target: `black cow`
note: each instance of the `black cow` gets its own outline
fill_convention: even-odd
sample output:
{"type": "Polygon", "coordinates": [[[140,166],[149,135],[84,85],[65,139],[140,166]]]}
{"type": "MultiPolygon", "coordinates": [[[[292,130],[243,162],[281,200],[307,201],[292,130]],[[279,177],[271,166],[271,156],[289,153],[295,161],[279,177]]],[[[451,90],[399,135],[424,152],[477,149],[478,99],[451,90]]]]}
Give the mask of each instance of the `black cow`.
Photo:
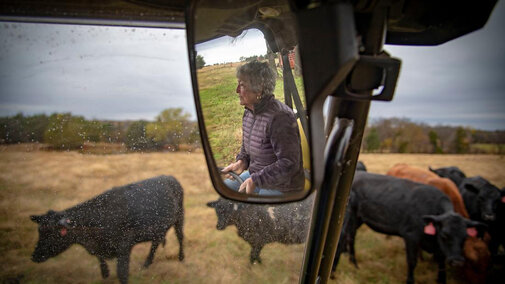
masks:
{"type": "Polygon", "coordinates": [[[485,179],[479,176],[466,178],[459,184],[459,190],[463,198],[467,210],[472,220],[482,221],[488,224],[496,219],[496,214],[497,206],[500,201],[500,192],[498,188],[485,179]]]}
{"type": "MultiPolygon", "coordinates": [[[[406,247],[408,270],[407,283],[414,283],[414,270],[417,263],[417,257],[420,248],[433,254],[438,263],[439,268],[437,281],[444,284],[446,280],[445,265],[445,259],[452,265],[461,265],[465,262],[462,254],[463,244],[467,236],[467,229],[477,227],[481,233],[485,226],[479,222],[467,220],[453,211],[453,207],[449,198],[439,190],[431,186],[389,176],[373,174],[357,171],[353,183],[342,234],[332,270],[336,270],[341,251],[349,251],[353,256],[354,250],[354,240],[357,229],[364,223],[374,230],[381,233],[403,237],[406,247]]],[[[472,236],[475,230],[470,230],[472,236]]]]}
{"type": "Polygon", "coordinates": [[[165,236],[169,228],[174,226],[179,243],[179,260],[183,261],[183,223],[184,219],[183,202],[183,189],[177,180],[170,176],[160,176],[123,186],[114,188],[83,203],[63,211],[56,212],[51,210],[46,215],[31,216],[32,220],[39,224],[39,239],[32,257],[33,262],[42,262],[61,253],[74,244],[80,244],[91,254],[97,256],[100,263],[102,278],[108,277],[109,272],[105,259],[118,258],[117,273],[121,283],[128,283],[129,260],[131,250],[136,243],[151,241],[152,247],[143,267],[148,267],[152,262],[156,249],[160,243],[165,243],[165,236]]]}
{"type": "Polygon", "coordinates": [[[489,224],[489,231],[491,238],[489,245],[489,249],[493,257],[497,256],[498,249],[501,244],[505,250],[505,188],[500,189],[500,199],[497,205],[496,212],[496,219],[489,224]]]}
{"type": "Polygon", "coordinates": [[[311,214],[310,214],[313,202],[313,197],[309,197],[305,201],[278,205],[263,205],[242,203],[221,198],[215,201],[207,203],[207,206],[215,209],[218,219],[216,227],[219,230],[223,230],[230,225],[234,225],[237,227],[238,235],[251,245],[250,263],[256,262],[261,263],[260,253],[262,249],[267,243],[278,242],[285,244],[296,244],[305,242],[307,236],[310,223],[311,214]]]}
{"type": "Polygon", "coordinates": [[[429,170],[433,172],[439,176],[442,177],[451,179],[458,187],[461,183],[466,177],[465,173],[460,169],[457,167],[452,166],[454,167],[444,167],[436,169],[431,169],[433,168],[429,167],[429,170]]]}

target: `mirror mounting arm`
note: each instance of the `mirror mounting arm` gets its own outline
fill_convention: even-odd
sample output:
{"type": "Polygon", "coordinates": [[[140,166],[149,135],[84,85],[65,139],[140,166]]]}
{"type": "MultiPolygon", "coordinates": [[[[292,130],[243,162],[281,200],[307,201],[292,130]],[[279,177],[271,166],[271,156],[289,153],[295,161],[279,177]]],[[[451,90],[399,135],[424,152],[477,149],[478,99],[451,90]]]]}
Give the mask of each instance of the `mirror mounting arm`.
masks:
{"type": "MultiPolygon", "coordinates": [[[[328,188],[322,187],[320,194],[324,194],[324,190],[335,192],[334,199],[326,202],[321,202],[321,205],[330,206],[331,202],[331,207],[327,212],[331,215],[326,215],[329,224],[319,224],[316,222],[314,230],[318,230],[318,226],[327,226],[325,233],[317,245],[322,245],[323,249],[316,254],[320,260],[319,264],[315,261],[307,269],[312,278],[310,279],[303,278],[302,283],[315,283],[318,281],[325,283],[329,277],[342,228],[343,218],[352,184],[354,173],[369,110],[370,104],[370,100],[352,100],[347,96],[345,96],[345,86],[346,80],[341,80],[335,89],[334,93],[335,97],[331,97],[331,107],[330,112],[332,116],[327,119],[328,124],[326,129],[333,129],[342,123],[349,120],[353,122],[352,132],[348,148],[344,154],[343,163],[337,174],[339,178],[333,186],[328,188]],[[338,118],[338,125],[333,126],[334,118],[338,118]]],[[[371,13],[371,20],[368,26],[364,27],[360,32],[364,37],[364,50],[360,53],[372,56],[379,55],[382,51],[383,45],[385,41],[386,22],[388,7],[379,4],[371,13]]],[[[363,91],[362,95],[372,97],[372,90],[368,89],[363,91]]],[[[323,185],[333,177],[326,176],[326,170],[323,180],[323,185]]],[[[373,79],[366,77],[358,82],[364,82],[373,81],[373,79]]],[[[328,144],[333,143],[331,133],[328,139],[328,144]]],[[[310,259],[311,255],[307,253],[307,257],[310,259]]],[[[346,73],[347,78],[350,73],[346,73]]],[[[374,75],[373,73],[367,76],[374,75]]]]}
{"type": "Polygon", "coordinates": [[[290,64],[287,51],[283,50],[281,54],[282,63],[283,69],[284,92],[284,100],[286,105],[293,109],[292,99],[291,84],[290,86],[291,80],[287,77],[291,77],[288,75],[291,75],[290,64]]]}
{"type": "MultiPolygon", "coordinates": [[[[310,115],[310,132],[312,151],[312,161],[325,161],[325,163],[313,163],[315,187],[317,188],[310,235],[307,244],[300,283],[315,283],[319,280],[326,281],[320,274],[321,266],[328,262],[330,266],[334,257],[322,253],[328,240],[326,236],[330,227],[330,218],[335,207],[334,201],[339,180],[332,180],[332,175],[328,175],[326,164],[331,164],[323,149],[336,142],[326,142],[324,130],[324,124],[323,107],[325,99],[334,92],[347,76],[358,59],[358,49],[353,7],[350,3],[327,3],[323,5],[305,10],[298,10],[298,15],[300,38],[299,47],[303,70],[307,108],[310,115]],[[329,193],[333,199],[325,199],[329,193]]],[[[335,177],[339,177],[343,168],[348,166],[344,163],[335,168],[335,177]]],[[[346,128],[344,120],[341,125],[336,128],[346,128]]],[[[328,140],[334,141],[334,137],[328,140]]]]}
{"type": "MultiPolygon", "coordinates": [[[[325,156],[324,174],[325,178],[317,196],[315,200],[316,204],[321,204],[314,213],[314,217],[319,226],[316,225],[312,233],[320,238],[315,239],[315,247],[327,247],[327,236],[331,236],[330,230],[332,229],[331,220],[326,216],[333,216],[333,213],[338,193],[335,189],[339,183],[342,169],[346,167],[346,162],[345,158],[352,137],[354,122],[349,119],[339,119],[338,123],[334,126],[329,136],[325,149],[324,158],[325,156]],[[322,200],[327,200],[327,202],[319,202],[322,200]]],[[[329,274],[325,276],[320,273],[309,273],[310,278],[306,278],[301,282],[306,283],[315,283],[317,277],[321,279],[327,279],[329,274]]],[[[323,259],[334,258],[320,250],[318,259],[323,259]]]]}

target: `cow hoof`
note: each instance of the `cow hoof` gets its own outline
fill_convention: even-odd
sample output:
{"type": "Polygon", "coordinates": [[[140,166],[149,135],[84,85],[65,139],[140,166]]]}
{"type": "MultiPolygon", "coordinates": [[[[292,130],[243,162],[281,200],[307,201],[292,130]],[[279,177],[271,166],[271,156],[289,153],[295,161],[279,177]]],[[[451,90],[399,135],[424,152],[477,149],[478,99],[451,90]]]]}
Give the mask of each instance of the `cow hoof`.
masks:
{"type": "Polygon", "coordinates": [[[105,279],[109,277],[109,272],[108,267],[104,266],[105,267],[101,267],[101,275],[103,279],[105,279]]]}
{"type": "Polygon", "coordinates": [[[355,258],[354,257],[350,257],[351,264],[352,262],[353,264],[356,268],[357,269],[359,269],[359,267],[355,258]]]}
{"type": "Polygon", "coordinates": [[[256,264],[254,263],[261,264],[262,262],[262,260],[260,258],[256,258],[254,259],[250,259],[251,266],[252,265],[256,264]]]}
{"type": "Polygon", "coordinates": [[[181,253],[181,255],[180,253],[178,257],[179,261],[183,261],[184,259],[184,254],[181,253]]]}

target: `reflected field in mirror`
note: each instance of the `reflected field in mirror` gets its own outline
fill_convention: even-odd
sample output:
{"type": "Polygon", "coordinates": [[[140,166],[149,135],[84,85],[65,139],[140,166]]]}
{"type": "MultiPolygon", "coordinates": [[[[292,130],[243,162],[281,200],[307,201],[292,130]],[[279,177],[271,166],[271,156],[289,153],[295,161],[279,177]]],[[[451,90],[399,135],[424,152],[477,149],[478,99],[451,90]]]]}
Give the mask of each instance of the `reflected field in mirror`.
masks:
{"type": "Polygon", "coordinates": [[[209,143],[216,166],[222,173],[221,177],[227,187],[239,192],[256,195],[283,195],[310,189],[310,152],[305,134],[308,126],[305,110],[305,99],[303,82],[296,44],[296,38],[291,19],[282,6],[272,9],[265,9],[258,11],[256,17],[264,17],[266,12],[276,25],[252,27],[238,34],[231,31],[224,32],[217,36],[210,36],[212,27],[218,30],[221,23],[204,23],[208,10],[204,4],[195,17],[196,57],[197,77],[201,109],[209,143]],[[230,175],[231,170],[239,175],[242,181],[230,175]],[[290,25],[289,32],[284,31],[290,25]]]}

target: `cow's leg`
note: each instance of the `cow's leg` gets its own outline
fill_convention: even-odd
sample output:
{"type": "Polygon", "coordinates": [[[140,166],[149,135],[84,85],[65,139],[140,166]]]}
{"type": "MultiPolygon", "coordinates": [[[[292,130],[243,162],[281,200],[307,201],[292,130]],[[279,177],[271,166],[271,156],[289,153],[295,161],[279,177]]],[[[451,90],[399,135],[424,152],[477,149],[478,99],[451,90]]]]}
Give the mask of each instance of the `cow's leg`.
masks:
{"type": "Polygon", "coordinates": [[[158,240],[153,240],[152,243],[152,245],[148,256],[143,266],[145,268],[149,267],[152,263],[156,250],[160,243],[158,240]]]}
{"type": "Polygon", "coordinates": [[[362,225],[362,221],[352,212],[354,211],[349,211],[346,215],[344,221],[340,238],[336,253],[332,267],[332,272],[330,276],[334,280],[334,273],[338,264],[341,253],[347,251],[350,255],[350,259],[355,265],[357,267],[355,256],[354,245],[355,236],[358,228],[362,225]]]}
{"type": "Polygon", "coordinates": [[[415,283],[414,280],[414,272],[417,262],[417,257],[419,248],[418,243],[413,241],[406,238],[404,238],[406,249],[406,253],[408,269],[407,281],[406,281],[408,284],[413,283],[411,284],[415,283]]]}
{"type": "Polygon", "coordinates": [[[496,237],[492,237],[488,245],[488,248],[490,252],[492,257],[495,257],[497,253],[499,245],[499,243],[496,237]]]}
{"type": "Polygon", "coordinates": [[[419,260],[424,261],[424,256],[423,258],[422,250],[418,249],[420,250],[418,250],[419,260]]]}
{"type": "Polygon", "coordinates": [[[332,263],[332,267],[330,277],[331,279],[335,279],[335,274],[336,268],[338,265],[339,259],[342,252],[345,252],[346,242],[344,234],[344,231],[342,231],[337,248],[333,264],[332,263]]]}
{"type": "Polygon", "coordinates": [[[265,244],[259,244],[253,245],[251,244],[252,247],[250,257],[250,263],[253,264],[255,260],[259,263],[260,263],[261,265],[262,261],[260,257],[260,253],[264,245],[265,244]]]}
{"type": "Polygon", "coordinates": [[[109,274],[109,270],[107,264],[104,259],[105,258],[99,257],[98,256],[99,263],[100,261],[100,266],[102,278],[108,278],[109,274]]]}
{"type": "Polygon", "coordinates": [[[340,235],[338,244],[336,252],[332,266],[332,272],[330,276],[333,280],[334,278],[334,273],[338,264],[341,254],[345,252],[348,252],[348,244],[349,236],[351,229],[349,228],[348,215],[346,215],[344,221],[340,235]]]}
{"type": "Polygon", "coordinates": [[[184,254],[183,241],[184,237],[183,230],[183,221],[182,219],[175,223],[174,227],[175,231],[179,244],[179,255],[178,257],[181,262],[184,258],[184,254]]]}
{"type": "MultiPolygon", "coordinates": [[[[354,264],[357,269],[358,267],[355,252],[355,242],[356,234],[358,229],[363,223],[363,221],[357,216],[356,211],[357,210],[351,210],[349,216],[350,217],[346,220],[347,222],[346,226],[343,228],[346,228],[345,237],[346,250],[348,251],[350,261],[354,264]]],[[[351,209],[355,209],[354,205],[351,209]]]]}
{"type": "Polygon", "coordinates": [[[131,248],[123,252],[118,256],[117,265],[117,274],[121,284],[127,284],[128,282],[129,268],[129,264],[131,248]]]}
{"type": "Polygon", "coordinates": [[[357,269],[358,265],[356,260],[355,249],[355,239],[357,231],[358,228],[362,225],[362,221],[356,219],[352,225],[353,226],[350,226],[352,231],[351,232],[348,236],[347,244],[348,246],[349,255],[350,261],[354,264],[357,269]]]}
{"type": "Polygon", "coordinates": [[[440,253],[435,253],[434,257],[438,264],[438,270],[437,283],[445,284],[446,282],[446,276],[445,257],[440,253]]]}

